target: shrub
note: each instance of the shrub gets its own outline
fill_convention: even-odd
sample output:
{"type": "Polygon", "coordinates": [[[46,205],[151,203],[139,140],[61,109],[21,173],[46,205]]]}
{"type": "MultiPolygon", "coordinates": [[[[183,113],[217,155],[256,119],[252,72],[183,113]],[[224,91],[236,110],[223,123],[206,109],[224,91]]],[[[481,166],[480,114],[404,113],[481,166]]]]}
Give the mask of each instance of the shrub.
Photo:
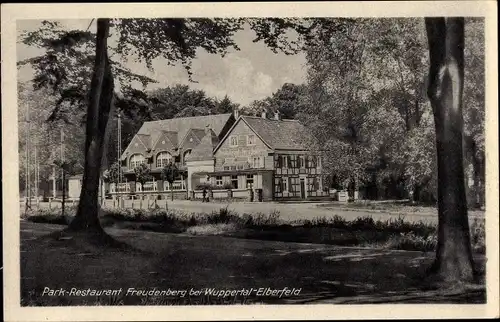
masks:
{"type": "Polygon", "coordinates": [[[384,248],[393,249],[403,250],[422,251],[434,251],[436,247],[437,243],[437,235],[435,234],[430,235],[426,236],[416,235],[413,231],[408,233],[400,233],[400,236],[396,235],[389,239],[384,248]]]}
{"type": "Polygon", "coordinates": [[[198,190],[204,190],[202,189],[213,190],[218,188],[214,185],[208,182],[203,182],[205,183],[200,183],[195,186],[195,189],[198,190]]]}
{"type": "Polygon", "coordinates": [[[355,219],[351,224],[350,222],[349,228],[353,229],[364,230],[372,230],[377,227],[373,218],[368,216],[364,216],[366,217],[359,217],[355,219]]]}
{"type": "Polygon", "coordinates": [[[226,208],[222,208],[217,212],[215,211],[208,215],[207,220],[206,220],[208,224],[227,224],[231,222],[232,222],[236,223],[241,221],[240,217],[233,213],[229,211],[227,207],[226,208]]]}

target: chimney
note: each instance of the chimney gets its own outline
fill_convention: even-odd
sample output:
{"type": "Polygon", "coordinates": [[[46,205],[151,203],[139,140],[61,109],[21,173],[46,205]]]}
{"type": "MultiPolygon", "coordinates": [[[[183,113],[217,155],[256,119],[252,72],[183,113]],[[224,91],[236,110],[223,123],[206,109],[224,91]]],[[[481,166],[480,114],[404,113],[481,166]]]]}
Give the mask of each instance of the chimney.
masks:
{"type": "Polygon", "coordinates": [[[235,108],[233,112],[234,114],[235,119],[238,119],[239,115],[239,109],[237,108],[235,108]]]}
{"type": "Polygon", "coordinates": [[[266,113],[264,110],[261,115],[262,118],[265,119],[266,119],[266,113]]]}
{"type": "Polygon", "coordinates": [[[275,121],[276,120],[280,120],[279,110],[278,112],[277,110],[274,114],[275,121]]]}

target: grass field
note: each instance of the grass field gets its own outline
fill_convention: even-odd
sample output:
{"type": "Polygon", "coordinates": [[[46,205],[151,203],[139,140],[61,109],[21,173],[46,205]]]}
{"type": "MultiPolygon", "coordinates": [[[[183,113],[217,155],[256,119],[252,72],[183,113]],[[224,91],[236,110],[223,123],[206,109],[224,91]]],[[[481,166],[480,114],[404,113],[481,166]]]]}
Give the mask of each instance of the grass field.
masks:
{"type": "MultiPolygon", "coordinates": [[[[186,213],[175,210],[167,211],[159,208],[150,210],[104,208],[100,218],[102,226],[126,229],[141,230],[168,233],[187,233],[193,235],[216,235],[249,239],[270,240],[327,244],[345,246],[359,246],[386,249],[433,251],[437,243],[437,234],[436,225],[428,222],[410,222],[401,217],[396,219],[390,218],[386,220],[374,220],[371,216],[358,217],[353,220],[347,220],[338,215],[328,218],[301,219],[293,221],[283,220],[279,212],[248,214],[238,214],[223,207],[210,213],[186,213]]],[[[22,217],[33,222],[50,223],[66,225],[75,213],[75,208],[68,208],[66,212],[67,216],[63,218],[59,209],[53,210],[41,209],[30,212],[22,217]]],[[[471,233],[473,248],[477,253],[485,253],[485,236],[484,219],[475,218],[471,223],[471,233]]]]}

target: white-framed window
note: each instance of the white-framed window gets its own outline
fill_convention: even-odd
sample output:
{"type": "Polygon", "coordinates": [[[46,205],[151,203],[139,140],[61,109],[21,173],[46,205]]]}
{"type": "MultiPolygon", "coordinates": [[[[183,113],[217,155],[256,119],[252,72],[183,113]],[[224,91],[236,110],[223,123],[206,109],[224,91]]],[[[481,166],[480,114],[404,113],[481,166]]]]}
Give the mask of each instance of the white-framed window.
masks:
{"type": "Polygon", "coordinates": [[[251,158],[250,162],[253,168],[260,168],[264,166],[263,163],[263,158],[258,156],[251,158]]]}
{"type": "Polygon", "coordinates": [[[233,189],[238,189],[238,176],[236,175],[231,175],[231,184],[233,189]]]}
{"type": "Polygon", "coordinates": [[[246,188],[252,188],[254,183],[254,175],[247,175],[246,178],[246,188]]]}
{"type": "Polygon", "coordinates": [[[282,184],[281,189],[282,192],[288,192],[288,181],[285,177],[285,180],[282,180],[281,183],[282,184]]]}
{"type": "Polygon", "coordinates": [[[306,167],[305,158],[303,155],[300,155],[298,158],[299,164],[299,168],[304,168],[306,167]]]}
{"type": "Polygon", "coordinates": [[[145,159],[143,155],[141,154],[133,154],[130,158],[130,163],[129,161],[130,169],[134,169],[144,163],[145,163],[145,159]]]}
{"type": "Polygon", "coordinates": [[[234,147],[238,146],[238,136],[234,135],[235,136],[230,136],[230,146],[234,147]]]}
{"type": "Polygon", "coordinates": [[[170,153],[166,152],[161,152],[157,154],[156,163],[156,167],[158,168],[162,168],[168,165],[172,160],[172,156],[170,153]]]}
{"type": "Polygon", "coordinates": [[[247,135],[247,145],[251,146],[254,145],[255,145],[255,135],[251,134],[249,135],[247,135]]]}
{"type": "Polygon", "coordinates": [[[317,157],[315,156],[307,156],[306,161],[307,159],[307,168],[316,168],[316,161],[317,157]]]}
{"type": "Polygon", "coordinates": [[[215,177],[216,179],[216,186],[221,186],[223,185],[222,180],[222,176],[217,176],[215,177]]]}

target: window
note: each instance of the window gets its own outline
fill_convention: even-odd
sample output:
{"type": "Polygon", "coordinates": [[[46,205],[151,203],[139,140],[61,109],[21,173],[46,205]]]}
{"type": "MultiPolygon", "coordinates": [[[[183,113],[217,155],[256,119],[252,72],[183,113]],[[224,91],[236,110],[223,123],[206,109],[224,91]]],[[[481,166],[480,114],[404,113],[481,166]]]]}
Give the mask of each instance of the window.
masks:
{"type": "Polygon", "coordinates": [[[283,179],[281,178],[275,178],[275,193],[281,193],[282,191],[282,185],[283,179]]]}
{"type": "Polygon", "coordinates": [[[222,176],[216,176],[216,186],[222,186],[222,176]]]}
{"type": "Polygon", "coordinates": [[[295,193],[300,192],[300,179],[297,177],[290,177],[289,180],[288,186],[289,192],[295,193]]]}
{"type": "Polygon", "coordinates": [[[305,158],[304,156],[300,156],[298,157],[299,165],[298,163],[299,168],[305,168],[306,164],[305,163],[305,158]]]}
{"type": "Polygon", "coordinates": [[[130,157],[130,169],[134,169],[144,163],[145,163],[145,159],[143,155],[141,154],[135,154],[130,157]]]}
{"type": "Polygon", "coordinates": [[[297,155],[289,155],[288,158],[288,168],[297,168],[297,155]]]}
{"type": "Polygon", "coordinates": [[[276,167],[274,168],[282,168],[282,159],[280,155],[276,156],[275,157],[274,162],[275,162],[274,166],[276,167]]]}
{"type": "Polygon", "coordinates": [[[233,189],[238,189],[238,176],[236,175],[232,175],[231,178],[231,184],[233,189]]]}
{"type": "Polygon", "coordinates": [[[281,155],[282,161],[282,166],[285,168],[289,167],[288,166],[288,161],[289,159],[287,155],[283,155],[282,157],[281,155]]]}
{"type": "Polygon", "coordinates": [[[276,193],[280,193],[287,192],[288,184],[288,178],[284,178],[278,177],[280,178],[275,178],[275,191],[276,193]]]}
{"type": "Polygon", "coordinates": [[[246,187],[248,188],[252,188],[254,183],[254,176],[252,175],[247,175],[246,178],[246,187]]]}
{"type": "Polygon", "coordinates": [[[230,170],[230,166],[225,166],[222,168],[226,171],[230,170]]]}
{"type": "Polygon", "coordinates": [[[264,166],[262,160],[263,162],[263,158],[261,157],[253,157],[251,160],[252,167],[255,168],[260,168],[264,166]]]}
{"type": "Polygon", "coordinates": [[[247,145],[255,145],[255,135],[248,135],[247,138],[247,145]]]}
{"type": "Polygon", "coordinates": [[[172,160],[172,156],[170,153],[166,152],[159,152],[161,153],[157,154],[156,163],[156,167],[158,168],[162,168],[168,165],[172,160]]]}
{"type": "Polygon", "coordinates": [[[309,156],[306,158],[307,168],[316,168],[316,156],[309,156]]]}
{"type": "Polygon", "coordinates": [[[234,147],[238,146],[238,137],[236,136],[230,136],[230,146],[234,147]]]}

